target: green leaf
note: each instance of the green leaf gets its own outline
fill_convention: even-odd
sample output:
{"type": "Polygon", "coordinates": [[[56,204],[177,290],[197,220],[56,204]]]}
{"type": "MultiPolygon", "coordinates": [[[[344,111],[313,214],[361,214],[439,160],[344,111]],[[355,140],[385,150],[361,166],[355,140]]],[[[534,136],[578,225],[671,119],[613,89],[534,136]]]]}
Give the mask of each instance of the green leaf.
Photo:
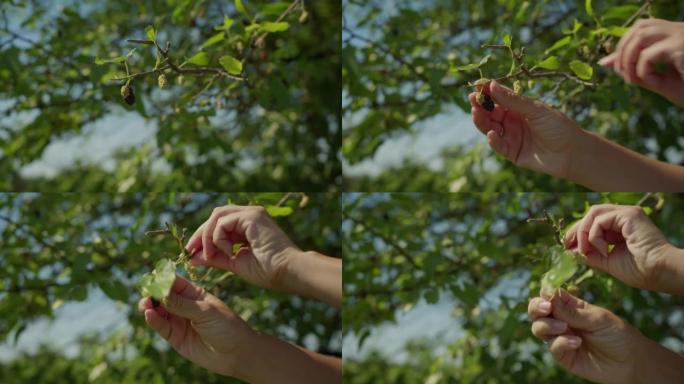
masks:
{"type": "Polygon", "coordinates": [[[188,64],[192,64],[196,65],[203,66],[207,65],[209,62],[209,58],[206,52],[199,52],[193,56],[189,59],[187,61],[188,64]]]}
{"type": "Polygon", "coordinates": [[[228,73],[234,75],[238,75],[242,73],[242,63],[238,60],[231,56],[224,56],[219,59],[219,63],[225,68],[228,73]]]}
{"type": "Polygon", "coordinates": [[[106,60],[101,58],[98,55],[95,60],[95,64],[97,65],[101,65],[109,63],[118,63],[123,62],[127,59],[126,58],[125,56],[118,56],[114,58],[106,60]]]}
{"type": "Polygon", "coordinates": [[[160,259],[155,265],[155,269],[151,272],[146,274],[141,277],[138,283],[138,287],[142,295],[148,297],[152,297],[161,301],[168,295],[175,279],[175,265],[171,260],[165,259],[160,259]]]}
{"type": "Polygon", "coordinates": [[[235,4],[236,10],[240,13],[244,14],[245,16],[249,17],[245,6],[242,1],[243,0],[235,0],[235,4]]]}
{"type": "Polygon", "coordinates": [[[287,22],[264,22],[262,23],[261,24],[261,28],[266,32],[272,33],[286,31],[289,27],[289,23],[287,22]]]}
{"type": "Polygon", "coordinates": [[[285,206],[275,206],[271,205],[266,207],[266,209],[269,215],[273,217],[288,216],[294,212],[293,208],[285,206]]]}
{"type": "Polygon", "coordinates": [[[571,70],[581,79],[588,80],[592,78],[593,72],[593,68],[589,65],[585,63],[578,60],[572,60],[569,65],[571,70]]]}
{"type": "Polygon", "coordinates": [[[556,56],[550,56],[548,57],[542,61],[536,64],[536,68],[537,67],[553,70],[557,69],[560,67],[560,63],[556,56]]]}
{"type": "Polygon", "coordinates": [[[547,53],[547,54],[566,45],[567,45],[572,41],[572,37],[571,36],[567,36],[563,38],[562,38],[557,41],[549,48],[544,52],[547,53]]]}
{"type": "Polygon", "coordinates": [[[156,41],[156,31],[154,27],[150,25],[151,26],[147,26],[145,29],[146,34],[149,39],[149,40],[156,41]]]}
{"type": "Polygon", "coordinates": [[[226,31],[227,32],[229,31],[233,24],[233,20],[229,17],[230,16],[224,15],[224,22],[222,26],[214,28],[217,29],[222,29],[226,31]]]}
{"type": "Polygon", "coordinates": [[[129,52],[127,53],[125,57],[126,59],[132,56],[133,53],[135,52],[136,48],[132,48],[134,49],[129,50],[129,52]]]}
{"type": "Polygon", "coordinates": [[[591,0],[585,0],[585,9],[587,14],[592,17],[594,16],[594,13],[591,0]]]}
{"type": "Polygon", "coordinates": [[[217,43],[223,40],[225,36],[225,32],[220,32],[211,37],[202,44],[199,49],[201,50],[207,47],[217,43]]]}
{"type": "Polygon", "coordinates": [[[552,256],[553,266],[542,276],[541,287],[542,292],[551,296],[569,279],[574,275],[577,270],[577,263],[573,253],[558,246],[554,246],[552,250],[552,256]]]}
{"type": "Polygon", "coordinates": [[[509,34],[505,34],[503,37],[503,41],[504,45],[508,46],[509,48],[511,45],[511,36],[509,34]]]}
{"type": "Polygon", "coordinates": [[[639,9],[639,5],[633,4],[625,5],[616,6],[609,8],[603,12],[602,12],[601,16],[603,20],[617,19],[620,20],[626,20],[639,9]]]}
{"type": "Polygon", "coordinates": [[[613,26],[609,28],[607,32],[611,35],[617,37],[621,37],[630,29],[626,27],[617,26],[613,26]]]}

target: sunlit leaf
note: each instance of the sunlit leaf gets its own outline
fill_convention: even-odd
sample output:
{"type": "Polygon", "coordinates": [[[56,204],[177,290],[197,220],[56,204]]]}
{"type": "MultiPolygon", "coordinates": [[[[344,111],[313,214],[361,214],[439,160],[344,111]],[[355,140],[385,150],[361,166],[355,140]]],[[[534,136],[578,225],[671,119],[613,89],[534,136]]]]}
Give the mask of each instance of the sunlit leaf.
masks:
{"type": "Polygon", "coordinates": [[[593,72],[593,68],[589,65],[585,63],[578,60],[572,60],[569,65],[571,70],[581,79],[588,80],[592,78],[593,72]]]}

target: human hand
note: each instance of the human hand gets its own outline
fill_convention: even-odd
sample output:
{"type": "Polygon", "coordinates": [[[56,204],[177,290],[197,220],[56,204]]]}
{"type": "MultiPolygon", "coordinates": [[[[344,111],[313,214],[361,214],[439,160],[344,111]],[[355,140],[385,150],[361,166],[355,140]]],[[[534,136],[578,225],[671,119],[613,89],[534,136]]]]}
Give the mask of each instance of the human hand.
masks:
{"type": "Polygon", "coordinates": [[[527,313],[532,322],[532,332],[534,336],[545,341],[555,360],[571,373],[592,381],[606,383],[630,383],[634,381],[640,348],[649,341],[635,329],[608,310],[592,305],[561,290],[560,295],[556,295],[552,298],[537,297],[530,300],[527,313]]]}
{"type": "Polygon", "coordinates": [[[659,19],[639,19],[620,40],[614,52],[600,60],[598,64],[614,69],[626,82],[638,85],[660,94],[679,106],[684,107],[684,22],[675,22],[659,19]],[[667,68],[662,71],[656,69],[656,64],[668,64],[667,68]]]}
{"type": "Polygon", "coordinates": [[[155,308],[150,298],[142,298],[138,304],[139,311],[144,314],[146,323],[168,342],[183,357],[211,371],[224,375],[238,377],[243,376],[238,367],[242,364],[240,355],[255,337],[255,332],[240,318],[236,315],[219,299],[177,275],[167,300],[155,308]]]}
{"type": "Polygon", "coordinates": [[[652,222],[640,207],[604,204],[592,206],[585,216],[567,231],[564,241],[566,248],[572,249],[576,248],[584,258],[587,265],[606,272],[621,280],[627,284],[635,287],[653,290],[662,290],[669,284],[660,278],[667,249],[670,245],[662,233],[652,222]],[[609,252],[609,245],[614,246],[609,252]]]}
{"type": "Polygon", "coordinates": [[[497,104],[490,113],[476,102],[477,91],[469,95],[473,120],[478,129],[487,136],[489,145],[496,151],[515,164],[530,169],[566,179],[570,177],[572,154],[579,147],[584,131],[574,122],[558,111],[551,109],[542,102],[515,95],[512,90],[492,80],[484,86],[483,92],[490,95],[497,104]]]}
{"type": "Polygon", "coordinates": [[[282,279],[290,259],[301,251],[274,222],[263,207],[253,206],[241,206],[229,205],[222,207],[215,208],[208,220],[203,223],[190,238],[186,246],[187,250],[194,253],[190,264],[197,265],[204,265],[231,271],[253,284],[270,289],[282,289],[284,284],[282,279]],[[233,249],[233,244],[241,244],[240,248],[234,254],[233,249]]]}

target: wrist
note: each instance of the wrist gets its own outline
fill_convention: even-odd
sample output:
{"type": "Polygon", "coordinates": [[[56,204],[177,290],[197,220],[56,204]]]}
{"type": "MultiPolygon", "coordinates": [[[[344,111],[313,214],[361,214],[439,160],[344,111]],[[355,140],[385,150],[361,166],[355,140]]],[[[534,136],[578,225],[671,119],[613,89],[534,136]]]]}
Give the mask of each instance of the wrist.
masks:
{"type": "Polygon", "coordinates": [[[294,246],[285,249],[282,254],[282,264],[272,282],[273,287],[272,288],[279,291],[289,293],[297,293],[296,290],[297,285],[296,283],[299,266],[298,265],[301,259],[306,256],[306,252],[294,246]]]}
{"type": "Polygon", "coordinates": [[[635,352],[636,359],[633,368],[633,382],[642,384],[657,383],[678,383],[684,375],[684,358],[676,353],[668,349],[656,342],[639,333],[641,342],[635,352]]]}
{"type": "Polygon", "coordinates": [[[650,279],[652,282],[650,289],[657,291],[680,295],[684,295],[684,284],[681,283],[684,281],[684,250],[676,247],[667,241],[655,251],[653,252],[653,256],[656,261],[653,267],[653,272],[650,279]]]}

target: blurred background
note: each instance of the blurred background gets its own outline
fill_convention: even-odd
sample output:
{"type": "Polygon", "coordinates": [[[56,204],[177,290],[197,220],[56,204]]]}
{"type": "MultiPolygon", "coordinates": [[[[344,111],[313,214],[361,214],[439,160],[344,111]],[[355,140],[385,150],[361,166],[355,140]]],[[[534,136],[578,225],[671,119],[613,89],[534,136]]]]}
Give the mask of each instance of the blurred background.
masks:
{"type": "MultiPolygon", "coordinates": [[[[309,194],[293,193],[195,194],[170,193],[162,194],[6,194],[0,194],[0,374],[0,383],[13,383],[232,383],[237,381],[213,374],[182,358],[148,327],[137,311],[137,302],[141,297],[134,285],[143,273],[149,272],[159,258],[176,259],[179,251],[174,239],[166,236],[146,237],[144,231],[163,228],[166,221],[188,229],[188,236],[208,218],[213,208],[231,203],[288,206],[292,212],[274,219],[300,248],[336,257],[341,257],[339,230],[341,219],[339,195],[332,193],[309,194]]],[[[233,275],[221,281],[212,291],[254,328],[322,353],[342,356],[340,311],[321,303],[252,286],[233,275]]]]}
{"type": "MultiPolygon", "coordinates": [[[[493,152],[472,122],[467,95],[473,89],[466,84],[480,78],[478,63],[490,54],[488,61],[481,67],[484,77],[493,78],[507,74],[511,64],[508,50],[482,48],[482,44],[503,44],[503,35],[510,35],[514,49],[523,50],[528,68],[549,57],[557,57],[560,71],[570,72],[568,64],[576,59],[592,66],[594,88],[556,79],[523,80],[524,95],[550,103],[579,122],[584,128],[602,135],[624,146],[658,159],[680,164],[684,164],[684,111],[655,94],[624,82],[615,74],[596,65],[596,61],[613,48],[625,30],[622,26],[638,11],[644,2],[637,1],[507,0],[479,1],[444,0],[415,1],[405,0],[343,0],[342,61],[343,86],[342,91],[343,167],[345,189],[351,191],[509,191],[550,190],[581,191],[583,187],[515,167],[493,152]],[[471,69],[460,69],[472,63],[471,69]]],[[[674,0],[653,0],[642,15],[681,21],[684,17],[684,3],[674,0]]]]}
{"type": "Polygon", "coordinates": [[[45,190],[74,191],[157,191],[332,190],[341,184],[341,167],[338,159],[340,144],[340,72],[339,67],[341,7],[340,2],[251,0],[242,2],[244,9],[238,9],[233,1],[196,0],[132,1],[85,0],[9,0],[0,2],[0,173],[0,190],[25,191],[45,190]],[[128,43],[126,39],[146,39],[145,27],[154,25],[160,45],[171,44],[169,54],[177,64],[201,51],[207,53],[208,67],[219,67],[218,58],[226,54],[244,61],[245,83],[204,76],[182,76],[167,71],[168,87],[159,89],[156,72],[132,81],[137,101],[132,107],[123,102],[119,91],[124,82],[110,79],[126,74],[122,63],[95,64],[96,58],[109,59],[123,55],[136,48],[127,61],[132,74],[152,70],[156,62],[154,46],[128,43]],[[276,21],[294,3],[292,10],[283,18],[288,30],[269,34],[259,46],[250,45],[260,34],[259,23],[276,21]],[[223,31],[223,40],[214,38],[223,31]]]}
{"type": "MultiPolygon", "coordinates": [[[[469,193],[451,194],[429,193],[351,193],[342,196],[342,238],[344,261],[343,347],[345,383],[579,383],[586,382],[566,373],[552,358],[545,345],[532,336],[527,315],[528,300],[539,293],[541,276],[550,268],[549,248],[555,246],[554,233],[548,225],[527,222],[528,218],[544,216],[544,211],[564,220],[566,229],[591,206],[600,203],[641,204],[672,243],[684,247],[684,230],[677,219],[684,211],[684,197],[680,195],[655,194],[535,193],[469,193]]],[[[592,303],[609,309],[639,329],[642,333],[679,353],[684,353],[684,298],[631,288],[599,271],[585,276],[585,266],[568,282],[579,289],[578,296],[592,303]]]]}

